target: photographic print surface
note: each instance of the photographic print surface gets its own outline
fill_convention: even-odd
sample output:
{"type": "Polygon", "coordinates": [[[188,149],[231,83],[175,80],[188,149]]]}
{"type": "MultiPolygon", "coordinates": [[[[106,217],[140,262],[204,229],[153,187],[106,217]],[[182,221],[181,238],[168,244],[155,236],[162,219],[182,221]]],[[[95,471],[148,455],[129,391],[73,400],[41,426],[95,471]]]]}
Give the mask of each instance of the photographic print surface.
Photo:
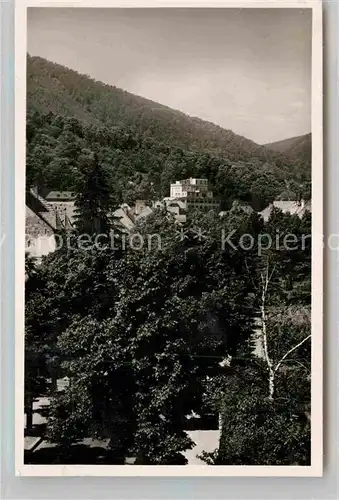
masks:
{"type": "Polygon", "coordinates": [[[213,472],[213,466],[311,466],[311,423],[312,123],[312,8],[143,9],[29,8],[27,16],[26,202],[25,225],[24,465],[179,466],[207,466],[213,472]]]}

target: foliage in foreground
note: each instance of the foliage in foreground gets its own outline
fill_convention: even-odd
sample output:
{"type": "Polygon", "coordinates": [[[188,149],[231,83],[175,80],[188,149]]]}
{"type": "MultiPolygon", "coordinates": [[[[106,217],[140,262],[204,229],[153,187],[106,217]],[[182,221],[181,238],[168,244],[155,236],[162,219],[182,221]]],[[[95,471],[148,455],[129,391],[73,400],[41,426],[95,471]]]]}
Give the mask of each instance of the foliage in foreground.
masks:
{"type": "MultiPolygon", "coordinates": [[[[214,463],[251,464],[304,464],[309,462],[309,344],[304,343],[284,358],[287,353],[308,335],[309,323],[310,247],[302,251],[269,250],[259,255],[257,247],[245,250],[222,244],[222,236],[235,230],[234,241],[243,234],[252,235],[254,239],[263,231],[275,232],[278,227],[301,234],[309,229],[310,219],[284,216],[276,210],[267,225],[254,213],[248,214],[235,205],[224,217],[196,214],[181,229],[169,213],[160,210],[138,224],[122,246],[115,250],[109,247],[63,248],[46,257],[34,271],[28,266],[26,313],[26,348],[39,353],[40,367],[46,370],[47,360],[53,358],[72,382],[65,392],[53,395],[47,430],[50,439],[60,444],[67,453],[73,443],[88,437],[108,439],[112,462],[119,463],[127,456],[134,456],[140,464],[185,464],[183,452],[194,445],[185,432],[185,415],[209,407],[222,414],[223,428],[219,450],[210,460],[214,463]],[[260,336],[268,341],[269,356],[253,357],[253,333],[259,312],[261,319],[260,336]],[[128,245],[137,233],[146,243],[136,251],[128,245]],[[274,393],[268,391],[269,374],[276,366],[274,393]],[[156,236],[148,246],[148,235],[160,235],[160,245],[156,236]],[[230,359],[229,366],[219,366],[225,358],[230,359]]],[[[91,206],[102,228],[107,229],[106,211],[110,202],[104,185],[105,210],[91,206]]],[[[80,232],[88,215],[88,195],[85,200],[78,198],[80,232]]],[[[95,238],[98,226],[91,223],[85,226],[95,238]]],[[[38,373],[31,365],[29,381],[38,373]]],[[[98,164],[90,173],[97,175],[98,164]]],[[[118,242],[122,243],[124,237],[120,233],[118,242]]]]}

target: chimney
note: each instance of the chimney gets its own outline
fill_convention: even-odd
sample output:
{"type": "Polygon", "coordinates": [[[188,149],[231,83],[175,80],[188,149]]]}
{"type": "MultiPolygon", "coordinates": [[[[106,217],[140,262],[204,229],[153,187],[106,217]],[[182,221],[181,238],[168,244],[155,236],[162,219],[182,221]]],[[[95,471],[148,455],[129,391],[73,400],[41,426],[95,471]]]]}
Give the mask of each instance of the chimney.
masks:
{"type": "Polygon", "coordinates": [[[61,221],[60,216],[57,209],[56,208],[55,212],[56,220],[55,227],[58,231],[59,230],[63,228],[63,225],[61,221]]]}

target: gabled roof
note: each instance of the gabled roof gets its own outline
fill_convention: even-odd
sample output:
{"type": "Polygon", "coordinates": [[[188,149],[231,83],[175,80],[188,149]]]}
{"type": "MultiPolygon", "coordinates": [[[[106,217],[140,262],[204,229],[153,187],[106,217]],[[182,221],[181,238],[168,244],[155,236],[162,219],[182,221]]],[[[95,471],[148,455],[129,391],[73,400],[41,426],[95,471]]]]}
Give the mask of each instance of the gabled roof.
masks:
{"type": "Polygon", "coordinates": [[[185,209],[186,207],[186,203],[185,199],[181,198],[176,198],[174,199],[166,200],[166,206],[168,207],[173,206],[173,207],[177,206],[181,208],[181,209],[185,209]]]}
{"type": "Polygon", "coordinates": [[[237,209],[241,210],[247,214],[248,215],[252,214],[254,211],[254,209],[248,204],[238,200],[235,200],[232,205],[231,210],[237,210],[237,209]]]}
{"type": "Polygon", "coordinates": [[[53,230],[47,222],[33,211],[26,204],[25,228],[25,230],[27,237],[31,237],[36,238],[42,235],[53,235],[53,230]]]}
{"type": "Polygon", "coordinates": [[[273,204],[271,204],[268,206],[260,212],[259,213],[263,218],[265,222],[269,219],[271,212],[273,208],[273,204]]]}
{"type": "Polygon", "coordinates": [[[28,191],[26,191],[26,206],[27,206],[35,213],[39,213],[48,212],[48,208],[45,203],[44,199],[38,195],[32,190],[28,191]]]}
{"type": "Polygon", "coordinates": [[[279,209],[284,213],[289,213],[292,215],[297,215],[300,217],[302,217],[306,211],[311,212],[312,206],[311,201],[304,202],[300,202],[292,200],[276,200],[267,207],[259,213],[264,219],[266,222],[269,218],[273,208],[279,209]]]}
{"type": "Polygon", "coordinates": [[[114,218],[117,219],[120,224],[124,227],[129,230],[133,228],[134,224],[133,220],[131,218],[125,209],[121,207],[116,210],[113,213],[114,218]]]}
{"type": "Polygon", "coordinates": [[[153,213],[153,211],[150,207],[146,206],[142,209],[142,210],[136,217],[135,219],[138,220],[141,218],[146,217],[151,214],[153,213]]]}
{"type": "Polygon", "coordinates": [[[75,196],[75,192],[65,191],[50,191],[45,197],[46,201],[69,201],[74,200],[75,196]]]}
{"type": "Polygon", "coordinates": [[[295,214],[301,207],[298,203],[298,202],[290,200],[284,201],[277,200],[279,201],[273,201],[273,206],[281,210],[285,213],[295,214]]]}
{"type": "Polygon", "coordinates": [[[26,219],[34,214],[45,224],[54,231],[64,228],[71,228],[74,218],[75,207],[73,201],[68,201],[60,200],[56,201],[46,200],[35,190],[32,189],[26,193],[26,219]]]}
{"type": "Polygon", "coordinates": [[[75,203],[72,201],[53,201],[55,202],[50,201],[46,203],[46,204],[50,210],[50,211],[54,213],[58,213],[60,216],[61,220],[64,220],[66,216],[67,217],[68,217],[71,223],[73,223],[75,216],[75,203]]]}

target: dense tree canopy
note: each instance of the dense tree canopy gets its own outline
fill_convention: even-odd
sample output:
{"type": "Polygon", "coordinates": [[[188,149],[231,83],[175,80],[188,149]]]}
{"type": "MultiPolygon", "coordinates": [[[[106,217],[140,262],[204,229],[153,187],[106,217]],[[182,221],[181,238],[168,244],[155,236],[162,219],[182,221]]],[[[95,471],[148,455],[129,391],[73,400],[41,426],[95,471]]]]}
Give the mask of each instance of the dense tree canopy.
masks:
{"type": "MultiPolygon", "coordinates": [[[[63,308],[67,313],[67,324],[58,341],[64,369],[72,380],[72,385],[53,408],[49,429],[51,438],[59,441],[92,435],[109,436],[112,446],[121,457],[121,451],[133,453],[141,463],[182,463],[184,458],[179,454],[191,445],[184,431],[185,415],[201,408],[205,377],[219,373],[219,363],[228,355],[248,348],[253,321],[253,301],[250,284],[244,275],[240,276],[241,259],[231,255],[233,249],[222,250],[220,234],[232,221],[205,220],[203,228],[212,227],[213,231],[199,241],[196,231],[196,220],[187,228],[183,239],[174,220],[162,211],[152,216],[132,233],[128,244],[144,239],[145,245],[140,249],[127,248],[118,255],[109,248],[84,252],[77,249],[68,255],[68,264],[62,288],[63,308]],[[135,436],[117,447],[117,436],[135,436]],[[84,397],[87,402],[86,411],[84,415],[84,397]],[[131,430],[126,434],[126,425],[131,430]]],[[[53,265],[58,266],[66,257],[61,251],[53,265]]],[[[252,222],[243,220],[251,230],[252,222]]]]}
{"type": "Polygon", "coordinates": [[[311,223],[307,215],[302,220],[274,211],[267,224],[254,213],[248,213],[235,204],[224,216],[193,214],[185,226],[178,226],[171,214],[160,209],[137,224],[129,235],[120,235],[115,247],[62,248],[45,258],[39,269],[41,283],[27,303],[29,330],[41,335],[42,344],[48,343],[64,374],[69,376],[71,383],[65,392],[54,395],[48,423],[48,437],[66,448],[85,437],[105,438],[109,440],[110,462],[121,463],[127,455],[135,456],[138,464],[185,464],[183,452],[193,445],[185,431],[187,414],[204,411],[221,412],[223,425],[219,452],[205,458],[209,463],[224,464],[303,464],[309,462],[310,344],[303,340],[309,336],[310,322],[309,299],[310,248],[286,251],[274,247],[259,253],[257,243],[250,248],[248,244],[266,231],[275,234],[278,226],[284,231],[306,231],[311,223]],[[265,305],[267,337],[270,361],[275,369],[273,398],[269,398],[269,376],[266,357],[256,357],[253,351],[253,334],[261,305],[260,280],[268,264],[274,267],[265,305]],[[247,235],[247,246],[239,244],[242,235],[247,235]],[[261,442],[266,435],[265,447],[261,442]]]}
{"type": "Polygon", "coordinates": [[[218,395],[217,403],[222,407],[222,431],[219,449],[215,453],[203,455],[207,463],[221,465],[310,465],[310,399],[311,349],[311,245],[310,239],[311,225],[310,214],[306,214],[302,219],[274,210],[265,226],[265,244],[256,262],[255,272],[248,275],[256,292],[257,319],[253,337],[256,356],[250,356],[247,362],[240,362],[236,359],[231,361],[229,372],[214,382],[213,392],[218,395]],[[284,238],[288,235],[294,235],[293,246],[284,244],[284,238]],[[266,249],[268,236],[272,238],[273,244],[266,249]]]}
{"type": "Polygon", "coordinates": [[[26,261],[26,414],[32,418],[32,400],[46,390],[46,379],[67,375],[71,383],[63,392],[51,391],[51,404],[47,427],[47,438],[61,445],[66,455],[74,443],[87,437],[108,439],[110,463],[123,463],[126,456],[133,456],[139,464],[185,464],[183,452],[194,445],[186,432],[188,414],[206,411],[219,415],[222,426],[219,450],[205,458],[210,464],[308,464],[310,459],[310,359],[311,217],[308,213],[301,218],[273,210],[267,223],[244,203],[259,211],[274,199],[310,197],[310,162],[301,155],[285,157],[223,129],[93,80],[39,58],[28,58],[27,187],[37,186],[41,190],[70,190],[75,194],[76,220],[73,228],[59,233],[63,245],[37,263],[26,261]],[[170,182],[189,177],[205,177],[221,202],[222,214],[189,212],[186,224],[179,224],[168,211],[159,209],[137,222],[128,235],[119,231],[111,214],[121,202],[154,201],[168,195],[170,182]],[[103,232],[108,238],[98,244],[96,237],[103,232]],[[86,246],[79,242],[83,234],[89,236],[86,246]]]}

